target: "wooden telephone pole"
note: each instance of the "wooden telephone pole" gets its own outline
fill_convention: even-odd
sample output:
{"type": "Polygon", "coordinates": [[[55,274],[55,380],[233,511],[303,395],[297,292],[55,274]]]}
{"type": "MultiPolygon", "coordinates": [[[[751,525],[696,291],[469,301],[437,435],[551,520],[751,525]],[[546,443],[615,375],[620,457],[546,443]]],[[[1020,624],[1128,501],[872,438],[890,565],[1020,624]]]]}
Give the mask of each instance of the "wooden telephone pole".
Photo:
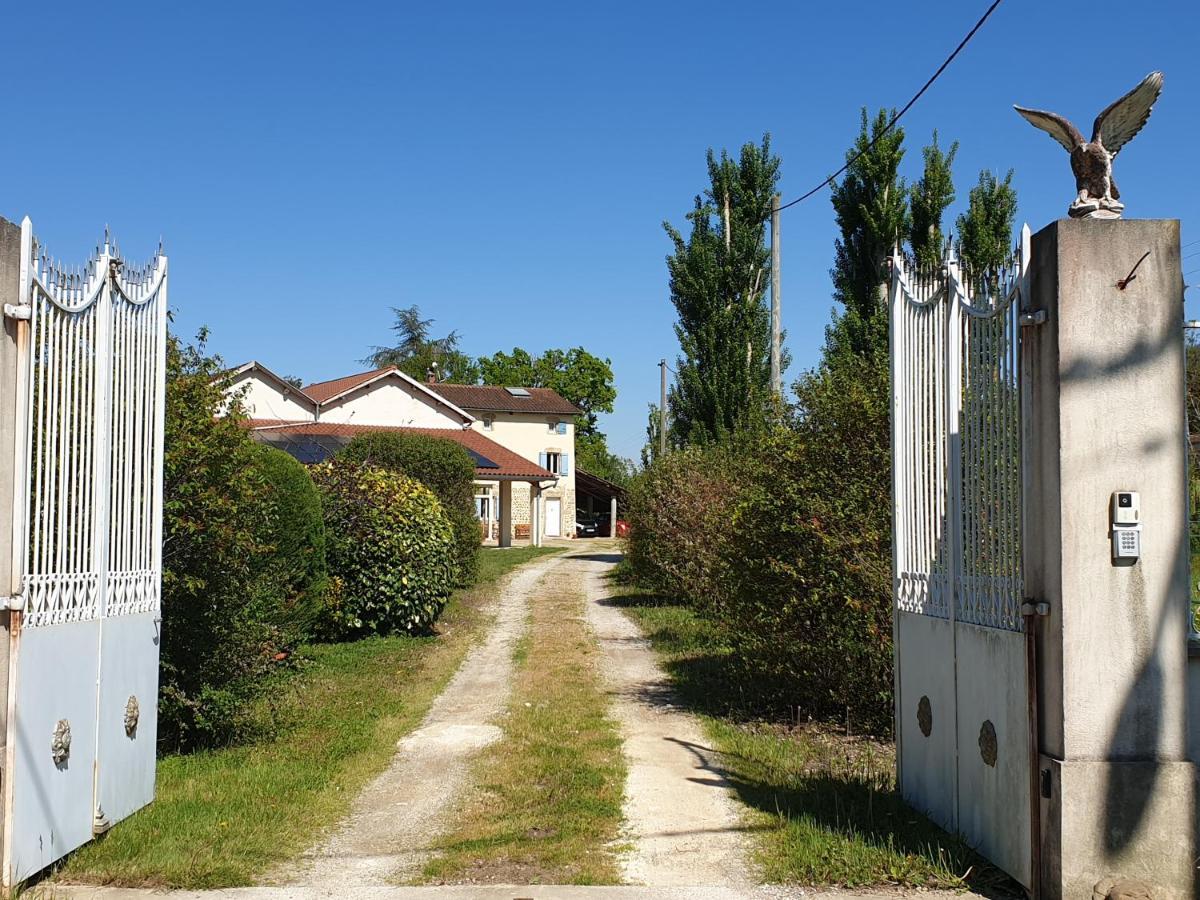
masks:
{"type": "Polygon", "coordinates": [[[659,439],[659,456],[665,456],[667,447],[667,365],[664,357],[660,362],[660,398],[659,421],[660,430],[659,439]]]}
{"type": "Polygon", "coordinates": [[[777,194],[773,200],[771,220],[771,297],[770,370],[771,390],[778,397],[782,397],[781,370],[781,249],[780,243],[781,195],[777,194]]]}

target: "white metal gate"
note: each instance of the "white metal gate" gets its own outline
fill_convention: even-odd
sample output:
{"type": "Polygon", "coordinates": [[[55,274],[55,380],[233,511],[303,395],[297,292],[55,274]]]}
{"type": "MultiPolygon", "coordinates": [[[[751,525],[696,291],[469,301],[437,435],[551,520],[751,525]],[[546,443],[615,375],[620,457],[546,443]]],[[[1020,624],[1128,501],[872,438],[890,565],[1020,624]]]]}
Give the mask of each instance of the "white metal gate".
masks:
{"type": "Polygon", "coordinates": [[[1023,617],[1021,395],[1020,366],[1021,294],[1028,295],[1029,229],[1025,227],[1020,245],[1002,271],[986,276],[967,275],[953,257],[937,272],[922,272],[901,256],[894,257],[890,301],[894,473],[893,477],[896,722],[900,785],[905,799],[947,829],[962,834],[969,843],[1027,887],[1032,887],[1030,699],[1023,617]]]}
{"type": "Polygon", "coordinates": [[[152,800],[154,791],[162,531],[162,476],[168,260],[160,251],[146,267],[131,268],[107,237],[86,267],[70,270],[39,251],[28,218],[22,223],[21,304],[4,312],[25,322],[18,334],[20,416],[17,469],[26,494],[14,506],[14,562],[23,574],[10,660],[9,715],[4,785],[5,827],[2,879],[7,886],[30,876],[152,800]]]}

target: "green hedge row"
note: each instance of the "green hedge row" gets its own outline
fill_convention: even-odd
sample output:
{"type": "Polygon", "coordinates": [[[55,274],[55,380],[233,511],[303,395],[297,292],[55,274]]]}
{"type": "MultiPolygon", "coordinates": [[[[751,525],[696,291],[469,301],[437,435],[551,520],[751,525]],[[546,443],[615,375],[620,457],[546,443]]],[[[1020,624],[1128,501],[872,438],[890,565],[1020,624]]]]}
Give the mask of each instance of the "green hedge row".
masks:
{"type": "Polygon", "coordinates": [[[886,358],[853,367],[822,369],[803,378],[796,386],[798,405],[789,420],[764,434],[740,438],[719,447],[677,451],[656,462],[635,481],[626,507],[631,529],[626,550],[634,578],[646,588],[684,600],[719,623],[732,648],[730,702],[748,714],[787,719],[796,714],[851,723],[857,730],[888,733],[892,714],[890,467],[886,358]]]}
{"type": "Polygon", "coordinates": [[[164,553],[159,736],[163,749],[179,751],[232,742],[270,725],[263,711],[265,694],[276,673],[294,664],[294,650],[312,639],[346,639],[373,632],[428,631],[455,585],[473,582],[480,534],[472,514],[469,541],[464,521],[471,504],[473,464],[459,445],[429,438],[371,441],[311,471],[283,452],[254,442],[243,425],[239,401],[227,399],[220,360],[206,353],[203,333],[193,346],[169,340],[164,475],[164,553]]]}

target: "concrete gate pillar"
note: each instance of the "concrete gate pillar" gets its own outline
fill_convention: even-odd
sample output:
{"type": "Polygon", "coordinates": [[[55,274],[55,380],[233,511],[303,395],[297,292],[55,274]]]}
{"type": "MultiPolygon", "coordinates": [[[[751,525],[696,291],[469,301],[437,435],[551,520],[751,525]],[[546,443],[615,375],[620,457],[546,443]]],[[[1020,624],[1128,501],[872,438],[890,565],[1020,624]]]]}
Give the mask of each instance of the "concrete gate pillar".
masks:
{"type": "Polygon", "coordinates": [[[512,481],[503,480],[499,482],[499,525],[498,546],[503,547],[512,547],[512,481]]]}
{"type": "Polygon", "coordinates": [[[615,495],[611,498],[610,505],[610,537],[617,537],[617,527],[618,507],[617,498],[615,495]]]}
{"type": "Polygon", "coordinates": [[[530,546],[542,546],[542,504],[541,487],[539,483],[530,482],[530,546]]]}
{"type": "Polygon", "coordinates": [[[1154,900],[1193,897],[1196,890],[1196,780],[1186,754],[1189,579],[1182,281],[1178,221],[1061,220],[1033,237],[1031,313],[1045,321],[1023,328],[1025,412],[1025,592],[1032,600],[1048,602],[1049,614],[1037,623],[1042,866],[1042,898],[1088,900],[1104,880],[1122,877],[1144,882],[1154,900]],[[1137,492],[1140,502],[1140,559],[1114,559],[1111,536],[1113,492],[1137,492]]]}

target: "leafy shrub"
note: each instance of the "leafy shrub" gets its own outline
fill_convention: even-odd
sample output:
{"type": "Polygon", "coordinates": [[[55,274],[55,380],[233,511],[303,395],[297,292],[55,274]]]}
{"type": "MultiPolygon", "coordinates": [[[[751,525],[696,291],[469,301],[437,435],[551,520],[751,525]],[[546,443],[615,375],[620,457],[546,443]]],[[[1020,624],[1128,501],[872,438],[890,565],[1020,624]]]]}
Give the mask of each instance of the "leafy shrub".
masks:
{"type": "Polygon", "coordinates": [[[779,717],[794,713],[852,723],[859,731],[889,732],[892,712],[890,457],[886,355],[872,359],[830,363],[796,383],[798,406],[790,421],[760,435],[739,438],[719,448],[678,450],[657,461],[635,481],[626,507],[632,530],[626,546],[630,569],[640,586],[690,602],[715,623],[732,650],[728,704],[731,711],[779,717]]]}
{"type": "Polygon", "coordinates": [[[761,700],[775,709],[792,707],[817,718],[850,719],[858,729],[882,733],[890,730],[892,709],[890,454],[886,357],[864,364],[826,367],[801,379],[796,386],[800,412],[793,422],[764,436],[755,451],[743,457],[739,481],[744,488],[733,517],[734,540],[725,545],[728,598],[721,617],[750,682],[770,690],[761,700]]]}
{"type": "Polygon", "coordinates": [[[404,474],[419,481],[436,495],[454,530],[455,585],[462,586],[473,584],[476,578],[481,535],[480,524],[474,506],[474,462],[462,446],[450,440],[417,433],[391,432],[377,432],[356,436],[338,456],[344,460],[381,467],[404,474]]]}
{"type": "Polygon", "coordinates": [[[625,514],[631,529],[626,542],[626,556],[633,578],[643,587],[684,600],[700,609],[716,609],[725,589],[723,545],[729,540],[732,515],[737,494],[731,454],[722,447],[683,449],[660,458],[636,479],[628,493],[625,514]]]}
{"type": "MultiPolygon", "coordinates": [[[[165,749],[182,750],[228,742],[244,734],[251,720],[247,714],[269,675],[283,664],[288,651],[301,636],[293,613],[295,592],[310,593],[318,584],[288,574],[276,559],[274,543],[287,530],[278,517],[307,503],[292,496],[293,486],[272,475],[261,452],[240,424],[243,414],[238,398],[225,399],[221,360],[206,354],[203,331],[195,345],[184,346],[173,335],[168,342],[165,429],[163,585],[159,738],[165,749]]],[[[315,549],[306,564],[314,578],[321,567],[315,549]]]]}
{"type": "Polygon", "coordinates": [[[328,637],[345,638],[377,633],[426,631],[441,611],[453,587],[456,571],[453,529],[434,493],[413,478],[387,469],[339,458],[314,467],[311,472],[322,494],[327,538],[326,549],[330,580],[322,626],[328,637]]]}
{"type": "Polygon", "coordinates": [[[262,616],[279,625],[282,645],[290,648],[308,638],[319,613],[326,584],[325,530],[320,495],[306,467],[286,452],[263,444],[256,444],[257,464],[265,481],[264,501],[270,505],[267,528],[262,537],[271,550],[263,562],[256,593],[263,606],[262,616]]]}

